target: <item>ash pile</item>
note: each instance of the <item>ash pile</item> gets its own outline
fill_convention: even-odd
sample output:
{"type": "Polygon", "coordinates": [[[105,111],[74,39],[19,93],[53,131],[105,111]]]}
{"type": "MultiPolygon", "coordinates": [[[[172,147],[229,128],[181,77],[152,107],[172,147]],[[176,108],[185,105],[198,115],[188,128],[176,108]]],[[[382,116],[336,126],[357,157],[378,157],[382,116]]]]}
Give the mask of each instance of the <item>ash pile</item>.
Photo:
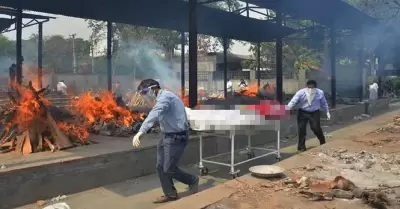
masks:
{"type": "Polygon", "coordinates": [[[2,153],[14,151],[25,154],[47,150],[55,151],[81,145],[85,145],[91,143],[87,139],[88,135],[87,131],[80,126],[77,121],[71,120],[64,120],[65,116],[70,114],[52,105],[44,96],[51,91],[47,88],[37,90],[32,86],[32,82],[27,86],[14,85],[15,92],[7,92],[10,100],[9,104],[4,105],[0,113],[1,117],[0,128],[0,149],[2,153]]]}
{"type": "MultiPolygon", "coordinates": [[[[147,112],[151,109],[145,107],[141,108],[134,108],[123,105],[118,105],[115,99],[111,93],[107,91],[102,91],[95,93],[91,92],[87,92],[74,98],[73,104],[74,108],[72,111],[74,115],[79,115],[78,119],[81,123],[88,131],[89,133],[107,136],[127,137],[133,135],[138,132],[142,123],[147,115],[143,112],[147,112]]],[[[144,101],[134,97],[131,102],[142,105],[144,101]]]]}

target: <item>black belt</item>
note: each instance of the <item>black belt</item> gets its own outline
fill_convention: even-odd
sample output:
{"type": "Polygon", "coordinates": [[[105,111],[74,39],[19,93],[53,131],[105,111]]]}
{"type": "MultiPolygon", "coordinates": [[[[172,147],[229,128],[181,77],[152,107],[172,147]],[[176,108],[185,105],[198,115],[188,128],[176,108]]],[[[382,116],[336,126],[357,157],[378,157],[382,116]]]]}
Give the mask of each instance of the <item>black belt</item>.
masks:
{"type": "Polygon", "coordinates": [[[188,134],[188,131],[183,131],[181,132],[177,132],[163,133],[167,136],[183,136],[188,134]]]}
{"type": "Polygon", "coordinates": [[[306,111],[302,109],[299,109],[300,112],[309,113],[315,113],[320,111],[321,110],[311,111],[306,111]]]}

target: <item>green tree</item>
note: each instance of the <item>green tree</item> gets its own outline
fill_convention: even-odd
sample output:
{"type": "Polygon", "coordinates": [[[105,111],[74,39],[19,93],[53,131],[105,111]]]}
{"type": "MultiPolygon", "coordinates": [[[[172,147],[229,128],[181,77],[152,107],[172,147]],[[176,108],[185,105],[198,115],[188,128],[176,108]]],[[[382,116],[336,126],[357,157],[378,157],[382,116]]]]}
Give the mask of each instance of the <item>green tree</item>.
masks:
{"type": "MultiPolygon", "coordinates": [[[[73,54],[72,39],[67,37],[67,39],[60,35],[54,35],[50,36],[44,37],[43,42],[43,67],[52,69],[56,72],[73,72],[73,54]]],[[[75,52],[77,64],[77,69],[81,63],[87,63],[90,55],[90,41],[79,38],[74,38],[75,46],[75,52]]],[[[24,57],[26,61],[37,62],[37,50],[38,38],[37,34],[33,34],[29,39],[23,41],[23,51],[24,57]]]]}
{"type": "Polygon", "coordinates": [[[13,41],[11,41],[5,36],[1,34],[0,35],[0,57],[15,57],[15,55],[16,49],[14,44],[13,41]]]}
{"type": "MultiPolygon", "coordinates": [[[[126,48],[134,47],[135,44],[146,42],[148,44],[152,45],[165,52],[167,58],[172,58],[174,54],[174,50],[180,45],[180,32],[163,29],[128,25],[127,24],[113,23],[113,38],[117,40],[120,46],[124,46],[126,48]]],[[[222,39],[218,39],[207,35],[199,34],[198,37],[198,50],[204,52],[215,51],[222,46],[222,39]]],[[[102,21],[91,20],[87,20],[89,28],[92,29],[91,39],[97,42],[106,38],[106,23],[102,21]]],[[[224,1],[212,3],[205,5],[227,11],[233,11],[241,6],[240,5],[237,0],[226,0],[224,1]]],[[[231,46],[234,42],[229,41],[227,46],[231,46]]]]}

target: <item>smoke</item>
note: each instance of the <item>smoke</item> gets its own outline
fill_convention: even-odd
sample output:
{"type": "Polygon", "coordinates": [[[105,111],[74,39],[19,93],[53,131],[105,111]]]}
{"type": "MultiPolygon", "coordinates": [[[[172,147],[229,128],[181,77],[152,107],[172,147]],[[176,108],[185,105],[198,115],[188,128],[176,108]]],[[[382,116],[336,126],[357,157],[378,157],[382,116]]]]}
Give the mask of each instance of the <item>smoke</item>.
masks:
{"type": "Polygon", "coordinates": [[[15,61],[9,57],[0,57],[0,75],[4,76],[8,76],[9,69],[12,64],[16,62],[15,61]]]}
{"type": "MultiPolygon", "coordinates": [[[[167,88],[173,91],[178,91],[180,86],[180,81],[176,72],[173,68],[173,60],[169,60],[165,57],[169,57],[161,50],[162,48],[156,44],[144,42],[136,42],[132,43],[122,42],[119,46],[116,63],[118,67],[124,68],[129,71],[129,74],[133,75],[135,79],[141,80],[149,78],[159,80],[162,88],[167,88]]],[[[139,81],[134,83],[134,88],[136,88],[139,81]]]]}

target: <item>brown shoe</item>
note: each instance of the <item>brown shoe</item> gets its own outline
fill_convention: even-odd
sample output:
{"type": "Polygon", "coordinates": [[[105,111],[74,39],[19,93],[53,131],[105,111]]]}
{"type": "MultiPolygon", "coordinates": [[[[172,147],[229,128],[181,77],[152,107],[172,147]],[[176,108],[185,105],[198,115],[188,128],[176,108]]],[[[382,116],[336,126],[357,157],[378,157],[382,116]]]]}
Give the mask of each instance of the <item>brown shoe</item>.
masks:
{"type": "Polygon", "coordinates": [[[162,197],[158,197],[153,203],[158,204],[164,203],[177,200],[178,199],[177,195],[176,197],[160,196],[162,197]]]}

